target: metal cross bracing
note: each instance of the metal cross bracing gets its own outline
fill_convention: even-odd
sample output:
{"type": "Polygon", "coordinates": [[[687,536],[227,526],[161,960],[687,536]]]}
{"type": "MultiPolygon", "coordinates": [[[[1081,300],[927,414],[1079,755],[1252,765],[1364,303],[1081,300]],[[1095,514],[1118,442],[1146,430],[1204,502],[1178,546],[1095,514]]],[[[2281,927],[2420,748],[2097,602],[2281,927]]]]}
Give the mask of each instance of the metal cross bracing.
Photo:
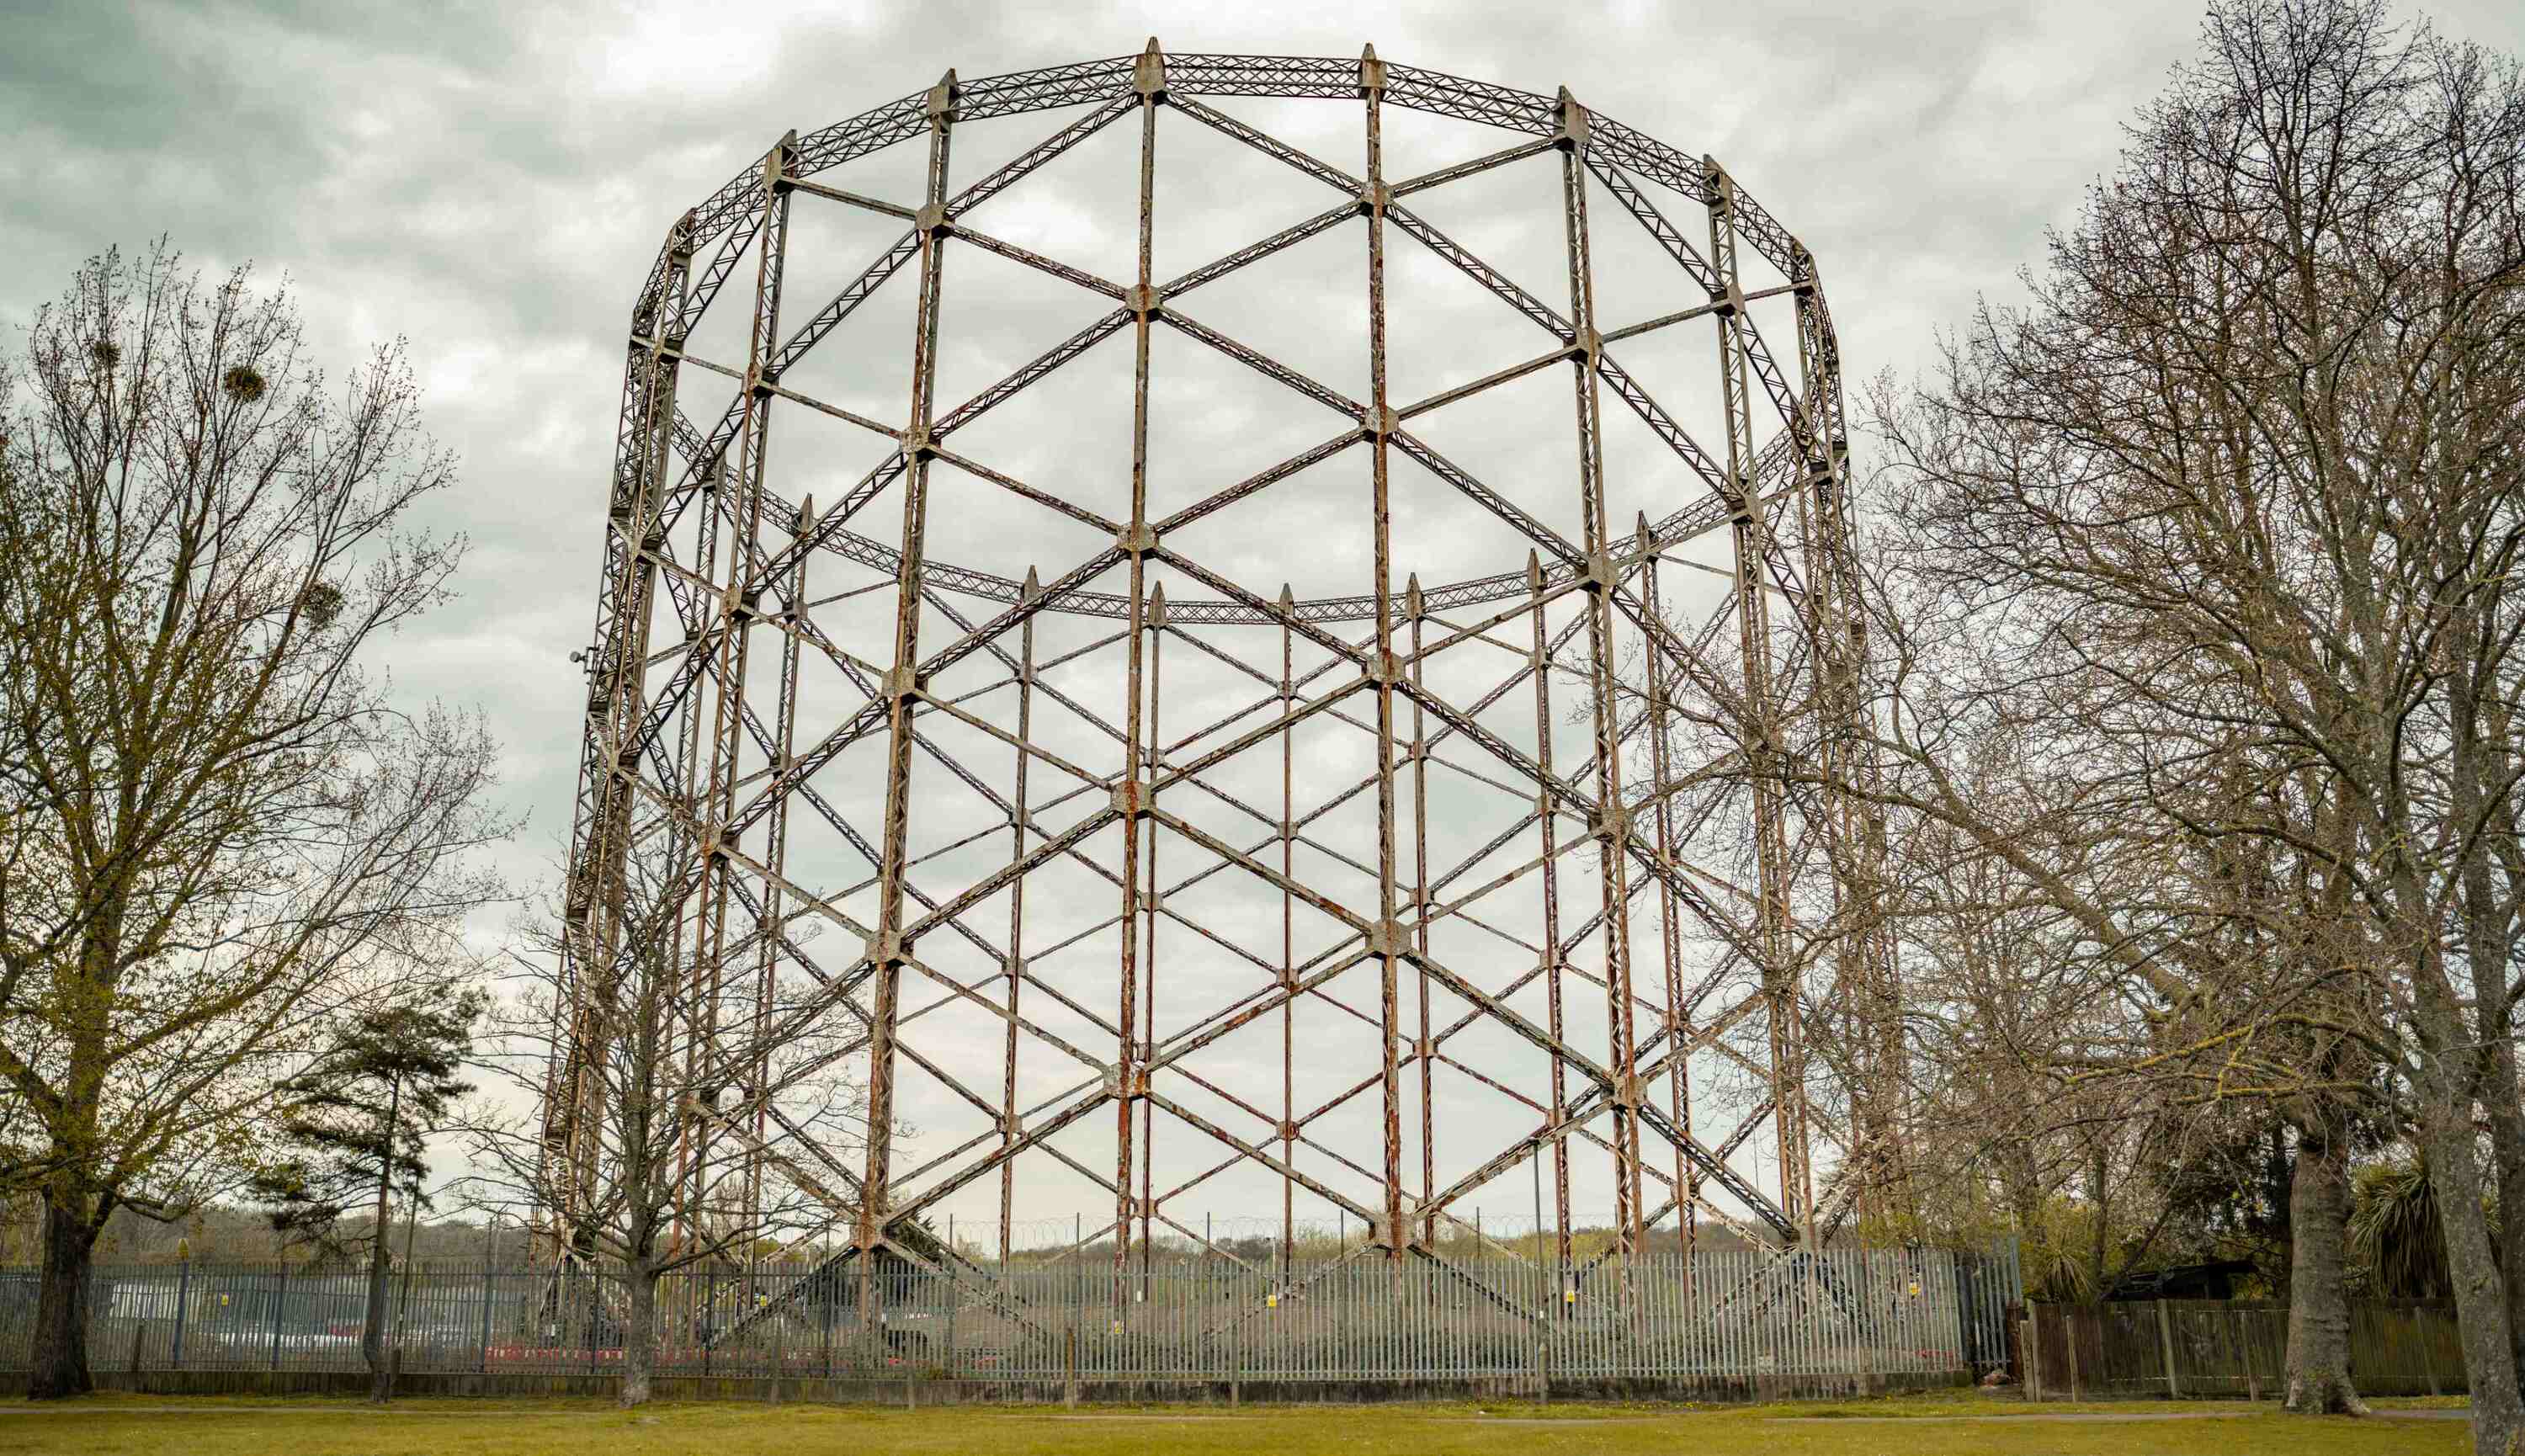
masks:
{"type": "Polygon", "coordinates": [[[567,892],[569,984],[542,1114],[556,1234],[596,1174],[600,1040],[585,1022],[634,925],[675,925],[685,1055],[713,1099],[690,1138],[731,1140],[752,1199],[773,1180],[825,1206],[849,1252],[958,1263],[900,1231],[962,1195],[996,1206],[1002,1254],[1038,1176],[1106,1206],[1117,1290],[1162,1237],[1207,1243],[1191,1205],[1277,1206],[1285,1248],[1306,1211],[1359,1218],[1382,1257],[1426,1259],[1548,1165],[1560,1267],[1573,1271],[1572,1199],[1609,1194],[1615,1256],[1715,1220],[1780,1248],[1814,1247],[1898,1167],[1899,974],[1874,902],[1882,831],[1841,788],[1862,778],[1864,632],[1841,484],[1847,461],[1837,346],[1812,257],[1726,174],[1580,105],[1379,61],[1163,54],[936,84],[818,132],[794,133],[674,224],[631,312],[567,892]],[[1203,303],[1315,241],[1357,231],[1365,373],[1349,391],[1238,337],[1203,303]],[[1232,479],[1194,479],[1151,451],[1170,405],[1157,341],[1229,364],[1310,425],[1307,445],[1232,479]],[[1160,267],[1160,145],[1183,127],[1309,190],[1297,219],[1182,273],[1160,267]],[[940,381],[959,333],[950,267],[1006,267],[1088,307],[1093,319],[965,398],[940,381]],[[1125,347],[1106,425],[1129,442],[1110,480],[1015,475],[966,442],[1125,347]],[[1390,284],[1435,275],[1531,327],[1520,350],[1416,398],[1397,392],[1390,284]],[[1107,276],[1008,237],[1009,205],[1095,148],[1135,168],[1135,243],[1107,276]],[[1262,521],[1328,477],[1339,531],[1364,553],[1364,590],[1306,595],[1246,578],[1262,521]],[[1557,371],[1571,384],[1552,426],[1573,453],[1511,478],[1438,449],[1445,428],[1557,371]],[[1482,260],[1428,215],[1452,194],[1513,177],[1551,224],[1557,286],[1482,260]],[[865,1089],[866,1113],[842,1147],[785,1114],[767,1058],[814,1036],[865,1089]],[[827,302],[784,296],[814,209],[900,228],[827,302]],[[1433,491],[1525,554],[1425,588],[1408,569],[1434,518],[1396,501],[1433,491]],[[913,335],[893,404],[800,382],[817,360],[904,356],[864,315],[892,285],[913,335]],[[1337,103],[1357,116],[1354,172],[1217,103],[1337,103]],[[1059,110],[1064,122],[966,182],[953,144],[982,123],[1059,110]],[[1469,123],[1441,166],[1396,174],[1386,137],[1404,112],[1469,123]],[[1020,537],[1087,542],[1065,566],[990,570],[971,556],[1016,519],[1020,537]],[[687,865],[671,915],[629,913],[632,854],[687,865]],[[866,446],[819,508],[812,488],[846,446],[775,447],[773,422],[866,446]],[[900,145],[921,161],[896,197],[852,170],[900,145]],[[1680,309],[1610,318],[1644,270],[1680,309]],[[1634,348],[1703,377],[1661,401],[1634,348]],[[940,490],[987,493],[1007,516],[937,508],[940,490]],[[1794,382],[1758,322],[1795,334],[1794,382]],[[703,347],[714,305],[744,320],[703,347]],[[718,295],[751,276],[751,310],[718,295]]]}

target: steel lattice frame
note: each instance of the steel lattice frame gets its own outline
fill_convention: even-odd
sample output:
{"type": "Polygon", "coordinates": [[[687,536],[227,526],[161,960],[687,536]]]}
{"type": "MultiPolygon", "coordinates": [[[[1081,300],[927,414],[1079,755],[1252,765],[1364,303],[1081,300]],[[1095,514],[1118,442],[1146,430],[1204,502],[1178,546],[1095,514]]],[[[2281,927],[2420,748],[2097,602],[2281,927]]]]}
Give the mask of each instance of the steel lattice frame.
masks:
{"type": "MultiPolygon", "coordinates": [[[[1358,1217],[1387,1255],[1425,1254],[1468,1192],[1548,1154],[1565,1259],[1572,1146],[1612,1163],[1619,1250],[1661,1221],[1708,1215],[1793,1247],[1848,1212],[1857,1178],[1818,1192],[1812,1146],[1889,1137],[1882,1105],[1857,1087],[1841,1127],[1816,1106],[1806,1042],[1816,1012],[1802,978],[1828,954],[1835,995],[1881,1014],[1895,995],[1891,941],[1867,913],[1877,838],[1847,804],[1790,806],[1776,755],[1804,753],[1847,776],[1861,643],[1841,496],[1845,450],[1837,344],[1812,258],[1724,173],[1577,104],[1363,58],[1141,55],[935,86],[777,146],[676,223],[632,311],[568,889],[572,974],[583,985],[622,951],[619,900],[626,852],[657,835],[700,867],[677,953],[706,1015],[767,1016],[776,976],[811,979],[785,1026],[848,1018],[866,1055],[867,1143],[842,1193],[854,1249],[868,1249],[959,1188],[997,1178],[1005,1244],[1016,1160],[1053,1156],[1112,1197],[1117,1261],[1175,1222],[1166,1203],[1229,1165],[1267,1169],[1288,1215],[1298,1191],[1358,1217]],[[1194,338],[1344,417],[1325,442],[1168,515],[1151,511],[1146,466],[1153,330],[1194,338]],[[953,433],[1116,335],[1136,340],[1130,513],[1119,521],[957,453],[953,433]],[[1354,226],[1365,233],[1369,397],[1355,400],[1199,323],[1180,304],[1193,290],[1317,234],[1354,226]],[[1306,601],[1242,585],[1171,543],[1182,527],[1349,451],[1366,455],[1374,579],[1366,594],[1306,601]],[[1162,112],[1224,135],[1325,185],[1323,211],[1169,281],[1152,272],[1153,154],[1162,112]],[[1401,407],[1386,397],[1386,253],[1392,231],[1428,250],[1549,335],[1532,359],[1401,407]],[[969,214],[1098,130],[1137,123],[1141,139],[1138,276],[1109,281],[972,226],[969,214]],[[1573,378],[1582,535],[1570,540],[1429,446],[1415,418],[1559,365],[1573,378]],[[946,409],[935,396],[944,258],[978,247],[1104,296],[1111,310],[994,385],[946,409]],[[1405,198],[1529,158],[1558,155],[1570,292],[1559,306],[1520,287],[1405,205],[1405,198]],[[942,561],[928,481],[942,465],[1105,531],[1112,543],[1046,582],[942,561]],[[1427,588],[1392,581],[1388,471],[1402,454],[1531,542],[1526,568],[1427,588]],[[897,425],[785,387],[784,375],[899,272],[918,293],[910,401],[897,425]],[[1050,865],[1088,866],[1113,895],[1120,990],[1110,1018],[1066,995],[1030,938],[1024,887],[1050,865]],[[902,220],[902,236],[801,326],[782,317],[791,209],[799,197],[902,220]],[[1646,232],[1708,303],[1609,329],[1597,321],[1589,215],[1607,204],[1646,232]],[[1626,338],[1708,319],[1725,408],[1722,448],[1705,450],[1614,357],[1626,338]],[[877,458],[847,495],[819,511],[772,485],[768,423],[794,406],[864,428],[877,458]],[[959,887],[917,883],[916,763],[934,792],[978,795],[1009,836],[1006,863],[959,887]],[[1600,413],[1608,393],[1655,431],[1679,471],[1672,510],[1620,532],[1607,518],[1600,413]],[[1373,1028],[1382,1052],[1342,1097],[1303,1112],[1289,1094],[1292,1006],[1325,1003],[1373,1028]],[[1035,633],[1052,614],[1114,620],[1124,721],[1110,724],[1049,685],[1035,633]],[[1170,742],[1158,729],[1163,647],[1233,662],[1261,687],[1249,714],[1170,742]],[[1208,104],[1223,96],[1339,100],[1361,109],[1364,174],[1327,164],[1208,104]],[[907,1058],[991,1119],[987,1131],[913,1170],[898,1169],[891,1114],[907,1058]],[[1435,1172],[1438,1069],[1479,1080],[1534,1118],[1443,1184],[1435,1172]],[[891,655],[857,657],[819,629],[806,568],[838,558],[895,591],[891,655]],[[1383,174],[1383,115],[1395,106],[1490,125],[1524,140],[1408,180],[1383,174]],[[1428,864],[1429,772],[1524,802],[1521,820],[1459,865],[1428,864]],[[793,813],[828,823],[874,865],[872,918],[792,876],[783,852],[793,813]],[[1281,901],[1281,955],[1231,945],[1175,897],[1214,876],[1250,877],[1281,901]],[[950,184],[950,140],[969,122],[1059,108],[1085,110],[1003,167],[960,188],[950,184]],[[1724,610],[1689,628],[1660,613],[1659,570],[1684,543],[1724,532],[1733,549],[1724,610]],[[1196,1054],[1277,1014],[1283,1074],[1277,1110],[1202,1077],[1196,1054]],[[942,1000],[984,1009],[1006,1029],[999,1067],[947,1066],[916,1052],[912,1023],[942,1000]],[[1681,805],[1713,790],[1742,801],[1751,886],[1688,862],[1681,805]],[[1290,745],[1305,724],[1346,724],[1375,743],[1371,774],[1325,789],[1296,781],[1290,745]],[[900,204],[816,182],[817,175],[899,142],[927,147],[925,195],[900,204]],[[1159,1036],[1155,988],[1189,958],[1226,958],[1256,982],[1159,1036]],[[1373,850],[1343,858],[1373,890],[1335,896],[1299,868],[1298,853],[1340,856],[1318,828],[1336,805],[1373,794],[1373,850]],[[701,317],[749,256],[756,280],[747,359],[713,362],[686,351],[701,317]],[[871,834],[817,793],[817,774],[856,745],[882,746],[883,816],[871,834]],[[1714,1055],[1757,1073],[1760,1094],[1714,1139],[1695,1122],[1692,1066],[1714,1055]],[[1545,1085],[1511,1086],[1450,1052],[1471,1026],[1508,1029],[1550,1064],[1545,1085]],[[1576,664],[1593,752],[1565,775],[1551,752],[1553,662],[1576,664]],[[1382,1106],[1377,1167],[1310,1140],[1312,1121],[1373,1091],[1382,1106]],[[1038,743],[1033,716],[1052,698],[1097,725],[1114,761],[1085,767],[1038,743]],[[1685,764],[1667,723],[1687,693],[1732,727],[1733,752],[1685,764]],[[1460,702],[1426,685],[1429,664],[1482,648],[1508,654],[1495,687],[1460,702]],[[1217,785],[1217,765],[1278,747],[1282,804],[1255,807],[1217,785]],[[1161,1128],[1217,1152],[1211,1174],[1156,1188],[1148,1152],[1161,1128]],[[857,696],[848,714],[800,723],[801,658],[836,667],[857,696]],[[1438,955],[1431,930],[1456,918],[1519,950],[1508,964],[1438,955]],[[1483,925],[1476,901],[1540,881],[1540,934],[1483,925]],[[1058,1150],[1056,1136],[1105,1113],[1117,1146],[1110,1177],[1058,1150]],[[1794,388],[1748,305],[1777,295],[1795,308],[1794,388]],[[1019,1061],[1042,1056],[1077,1064],[1065,1091],[1024,1103],[1019,1061]],[[964,763],[935,736],[957,724],[1005,750],[1014,774],[964,763]],[[689,366],[735,381],[707,426],[683,413],[689,366]],[[1574,854],[1593,860],[1597,904],[1564,917],[1559,881],[1574,854]],[[884,540],[852,527],[888,489],[902,499],[901,533],[884,540]],[[1734,1156],[1767,1126],[1778,1177],[1759,1187],[1734,1156]],[[1181,808],[1195,792],[1257,829],[1233,841],[1181,808]],[[838,927],[854,958],[817,963],[794,926],[838,927]],[[1601,992],[1603,1054],[1580,1046],[1570,1001],[1601,992]],[[922,953],[952,936],[987,954],[978,978],[922,953]],[[1038,1023],[1045,997],[1106,1038],[1089,1046],[1038,1023]],[[1287,929],[1306,906],[1336,937],[1305,956],[1287,929]],[[1660,193],[1703,208],[1705,247],[1659,209],[1660,193]],[[1749,291],[1737,271],[1741,244],[1783,280],[1749,291]],[[1534,753],[1495,727],[1504,712],[1530,713],[1534,753]],[[1634,924],[1654,921],[1658,948],[1634,974],[1634,924]],[[1161,830],[1191,867],[1160,879],[1161,830]],[[1211,594],[1166,600],[1156,570],[1211,594]],[[1354,975],[1377,987],[1373,1008],[1345,1001],[1354,975]],[[1405,1125],[1416,1110],[1420,1168],[1407,1167],[1405,1125]],[[1839,929],[1804,934],[1802,903],[1839,929]],[[1822,898],[1792,881],[1823,865],[1822,898]],[[776,653],[776,698],[754,682],[776,653]],[[1780,422],[1758,449],[1757,409],[1780,422]]],[[[576,1031],[551,1069],[544,1129],[552,1168],[583,1168],[594,1083],[576,1031]]],[[[1865,1039],[1840,1075],[1863,1080],[1897,1047],[1865,1039]]],[[[761,1155],[818,1188],[792,1156],[761,1155]]]]}

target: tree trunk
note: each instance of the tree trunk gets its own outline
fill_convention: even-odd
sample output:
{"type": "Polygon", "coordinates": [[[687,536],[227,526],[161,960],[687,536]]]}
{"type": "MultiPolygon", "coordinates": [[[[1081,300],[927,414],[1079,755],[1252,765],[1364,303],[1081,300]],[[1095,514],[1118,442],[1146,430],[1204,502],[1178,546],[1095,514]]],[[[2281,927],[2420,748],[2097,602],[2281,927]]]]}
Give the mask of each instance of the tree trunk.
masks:
{"type": "Polygon", "coordinates": [[[400,1076],[392,1081],[387,1117],[379,1151],[380,1168],[376,1194],[367,1306],[362,1337],[362,1352],[371,1374],[371,1403],[385,1404],[392,1398],[393,1375],[385,1346],[385,1318],[389,1280],[389,1197],[393,1171],[394,1133],[399,1117],[400,1076]]]}
{"type": "Polygon", "coordinates": [[[2466,1107],[2429,1109],[2424,1115],[2431,1183],[2437,1199],[2452,1280],[2457,1330],[2470,1383],[2475,1456],[2514,1456],[2525,1447],[2525,1404],[2521,1404],[2503,1280],[2482,1198],[2482,1178],[2476,1155],[2476,1132],[2466,1107]]]}
{"type": "Polygon", "coordinates": [[[384,1404],[392,1397],[393,1375],[384,1338],[384,1320],[389,1288],[389,1252],[381,1221],[379,1231],[373,1244],[368,1282],[368,1310],[362,1337],[362,1351],[371,1374],[370,1403],[384,1404]]]}
{"type": "Polygon", "coordinates": [[[623,1333],[622,1378],[619,1401],[626,1409],[649,1401],[656,1337],[656,1272],[644,1261],[632,1261],[626,1265],[627,1311],[623,1333]]]}
{"type": "Polygon", "coordinates": [[[2346,1291],[2346,1251],[2349,1191],[2347,1137],[2339,1130],[2313,1121],[2301,1129],[2290,1193],[2291,1262],[2286,1359],[2286,1410],[2302,1414],[2368,1414],[2356,1391],[2349,1368],[2349,1318],[2346,1291]]]}
{"type": "MultiPolygon", "coordinates": [[[[2491,1083],[2483,1103],[2490,1129],[2490,1141],[2496,1168],[2496,1206],[2503,1211],[2525,1210],[2525,1103],[2520,1103],[2518,1070],[2512,1045],[2502,1037],[2494,1045],[2491,1083]]],[[[2503,1283],[2511,1345],[2518,1366],[2520,1387],[2525,1387],[2525,1235],[2513,1213],[2503,1214],[2504,1235],[2494,1240],[2503,1283]]]]}
{"type": "Polygon", "coordinates": [[[78,1206],[66,1208],[59,1193],[48,1188],[44,1213],[44,1241],[27,1395],[31,1399],[58,1399],[89,1393],[94,1388],[87,1356],[93,1247],[104,1221],[92,1216],[93,1200],[79,1199],[78,1206]]]}

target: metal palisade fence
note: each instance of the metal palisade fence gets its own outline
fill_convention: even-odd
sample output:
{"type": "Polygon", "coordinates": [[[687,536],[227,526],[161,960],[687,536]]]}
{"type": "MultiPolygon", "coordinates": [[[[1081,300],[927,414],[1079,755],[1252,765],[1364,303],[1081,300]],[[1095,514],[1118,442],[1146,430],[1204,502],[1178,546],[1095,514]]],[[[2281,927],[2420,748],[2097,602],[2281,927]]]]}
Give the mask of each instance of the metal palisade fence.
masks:
{"type": "MultiPolygon", "coordinates": [[[[1166,1260],[1122,1271],[1099,1255],[959,1264],[952,1275],[895,1259],[684,1269],[660,1281],[659,1374],[1053,1381],[1589,1380],[1760,1382],[1769,1390],[1885,1377],[1956,1381],[2008,1363],[2007,1309],[2020,1297],[2013,1246],[1988,1250],[1835,1250],[1819,1254],[1715,1250],[1637,1257],[1563,1272],[1512,1257],[1445,1263],[1359,1256],[1274,1269],[1224,1257],[1166,1260]]],[[[367,1291],[363,1273],[198,1263],[98,1269],[92,1293],[91,1365],[100,1370],[359,1370],[367,1291]]],[[[404,1373],[601,1374],[620,1368],[626,1292],[619,1276],[585,1267],[524,1269],[434,1264],[396,1273],[388,1320],[404,1373]]],[[[0,1369],[25,1369],[36,1293],[33,1272],[0,1271],[0,1369]]]]}

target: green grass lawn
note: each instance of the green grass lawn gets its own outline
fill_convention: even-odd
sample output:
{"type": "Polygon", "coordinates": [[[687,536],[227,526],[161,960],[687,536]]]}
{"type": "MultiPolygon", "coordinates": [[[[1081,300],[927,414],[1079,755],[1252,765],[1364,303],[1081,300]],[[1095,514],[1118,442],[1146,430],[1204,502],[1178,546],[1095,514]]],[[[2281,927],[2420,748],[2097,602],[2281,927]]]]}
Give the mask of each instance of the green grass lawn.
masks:
{"type": "Polygon", "coordinates": [[[2326,1456],[2390,1452],[2400,1456],[2451,1456],[2470,1448],[2465,1422],[2297,1418],[2233,1402],[2023,1403],[1956,1396],[1759,1407],[1474,1404],[1262,1407],[981,1407],[913,1411],[834,1406],[661,1403],[629,1414],[596,1403],[406,1399],[383,1413],[339,1401],[103,1396],[66,1408],[0,1402],[0,1451],[15,1453],[181,1453],[208,1456],[518,1453],[522,1456],[644,1456],[666,1452],[751,1456],[824,1451],[1065,1456],[1157,1451],[1194,1456],[1311,1456],[1320,1453],[1436,1453],[1440,1456],[1549,1456],[1553,1453],[1657,1453],[1660,1456],[1905,1456],[1954,1452],[2241,1456],[2326,1456]],[[2212,1419],[2130,1422],[1975,1418],[2092,1413],[2204,1414],[2212,1419]]]}

